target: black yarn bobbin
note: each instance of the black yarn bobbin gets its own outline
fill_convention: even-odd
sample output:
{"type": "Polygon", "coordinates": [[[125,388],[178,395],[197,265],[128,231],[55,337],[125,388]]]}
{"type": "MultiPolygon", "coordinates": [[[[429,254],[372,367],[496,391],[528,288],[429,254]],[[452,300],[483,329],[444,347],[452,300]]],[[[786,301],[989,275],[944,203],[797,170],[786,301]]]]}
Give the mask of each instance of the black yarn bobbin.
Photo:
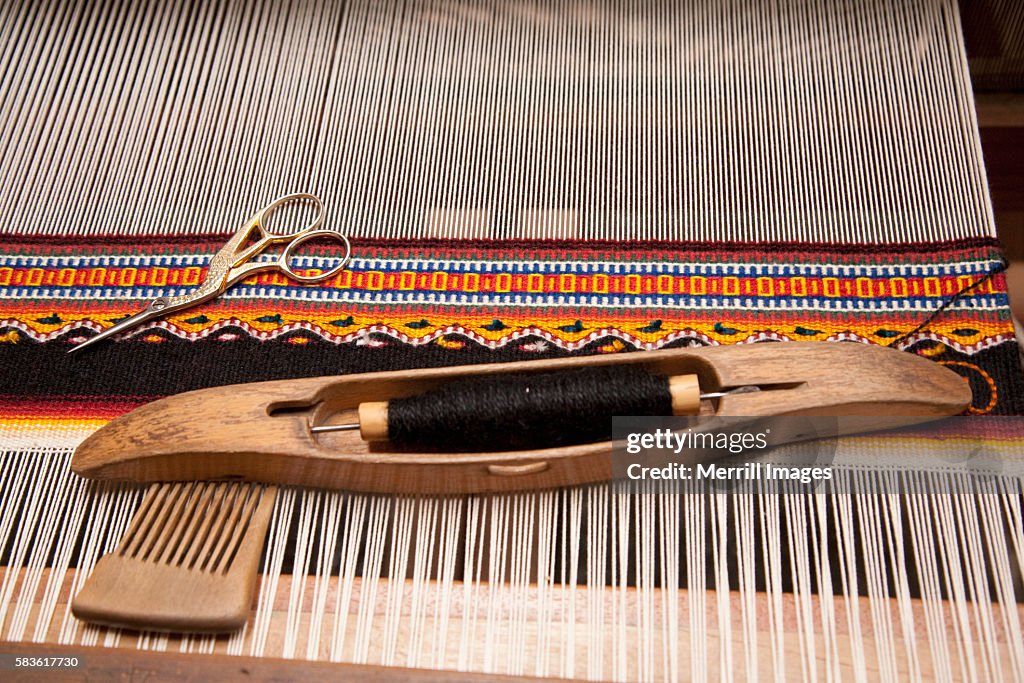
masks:
{"type": "Polygon", "coordinates": [[[610,366],[540,374],[487,376],[453,382],[419,395],[390,401],[388,409],[389,438],[393,443],[432,450],[477,451],[519,450],[596,442],[611,439],[612,417],[618,415],[656,416],[672,414],[672,402],[667,378],[654,375],[638,367],[610,366]]]}

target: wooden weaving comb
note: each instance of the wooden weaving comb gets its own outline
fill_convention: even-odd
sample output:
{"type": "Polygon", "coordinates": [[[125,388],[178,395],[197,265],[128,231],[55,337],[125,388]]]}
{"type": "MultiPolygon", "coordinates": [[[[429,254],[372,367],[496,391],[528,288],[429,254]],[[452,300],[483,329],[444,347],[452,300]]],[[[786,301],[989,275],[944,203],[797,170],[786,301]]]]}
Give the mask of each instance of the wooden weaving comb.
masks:
{"type": "Polygon", "coordinates": [[[960,413],[971,403],[971,389],[959,375],[924,358],[886,348],[853,343],[769,343],[498,364],[275,381],[193,391],[155,401],[109,423],[80,445],[71,461],[74,471],[85,477],[143,482],[228,479],[378,493],[450,494],[540,489],[610,480],[612,442],[578,443],[553,447],[452,453],[398,446],[379,438],[387,432],[382,404],[418,394],[448,383],[494,375],[513,376],[625,365],[671,379],[673,405],[678,397],[686,412],[726,416],[777,416],[796,415],[869,416],[856,422],[858,431],[896,427],[960,413]],[[334,430],[358,426],[365,432],[334,430]],[[758,391],[729,393],[748,387],[758,391]]]}
{"type": "Polygon", "coordinates": [[[249,614],[258,565],[277,491],[276,487],[258,484],[194,482],[158,484],[149,489],[130,527],[114,553],[101,558],[71,606],[76,617],[95,623],[137,629],[194,632],[228,632],[242,627],[249,614]]]}

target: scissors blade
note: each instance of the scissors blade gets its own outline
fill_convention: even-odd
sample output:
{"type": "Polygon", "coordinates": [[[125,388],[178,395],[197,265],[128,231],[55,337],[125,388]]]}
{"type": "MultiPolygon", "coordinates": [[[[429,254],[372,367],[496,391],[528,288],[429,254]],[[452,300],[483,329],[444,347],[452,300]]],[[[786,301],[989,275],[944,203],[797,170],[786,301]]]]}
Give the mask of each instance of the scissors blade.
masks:
{"type": "Polygon", "coordinates": [[[134,327],[162,314],[162,311],[154,307],[152,302],[145,309],[122,320],[111,327],[69,349],[67,353],[72,353],[87,347],[90,345],[134,327]]]}

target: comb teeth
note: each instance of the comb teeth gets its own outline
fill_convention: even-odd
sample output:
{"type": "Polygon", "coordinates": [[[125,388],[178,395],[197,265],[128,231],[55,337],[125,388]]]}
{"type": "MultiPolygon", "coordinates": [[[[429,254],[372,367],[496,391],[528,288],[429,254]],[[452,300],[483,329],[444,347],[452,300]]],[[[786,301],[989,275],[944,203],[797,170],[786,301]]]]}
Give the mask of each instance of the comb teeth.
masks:
{"type": "Polygon", "coordinates": [[[162,483],[151,487],[116,551],[100,560],[71,607],[80,619],[116,626],[178,631],[221,632],[239,628],[247,617],[260,556],[277,490],[259,483],[162,483]]]}
{"type": "Polygon", "coordinates": [[[266,488],[258,484],[231,484],[217,483],[162,484],[147,498],[117,552],[118,556],[210,573],[226,573],[230,569],[266,488]]]}

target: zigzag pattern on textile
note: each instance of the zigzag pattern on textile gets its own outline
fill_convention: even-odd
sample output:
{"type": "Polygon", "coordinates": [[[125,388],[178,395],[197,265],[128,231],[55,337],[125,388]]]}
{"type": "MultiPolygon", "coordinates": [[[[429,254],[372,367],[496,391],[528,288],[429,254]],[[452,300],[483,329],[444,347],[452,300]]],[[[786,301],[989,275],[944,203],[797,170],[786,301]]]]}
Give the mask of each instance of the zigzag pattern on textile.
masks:
{"type": "MultiPolygon", "coordinates": [[[[261,341],[281,340],[293,344],[309,344],[310,334],[330,343],[382,344],[381,335],[401,344],[418,345],[435,344],[450,345],[471,342],[493,349],[524,342],[536,344],[538,339],[568,351],[581,350],[602,339],[613,337],[638,349],[654,350],[685,341],[701,346],[768,341],[852,341],[880,344],[877,340],[849,330],[828,334],[819,330],[800,328],[804,332],[792,336],[780,331],[763,330],[737,336],[737,331],[730,327],[732,339],[720,341],[721,334],[707,334],[694,328],[685,328],[662,336],[654,342],[644,342],[644,336],[615,328],[599,327],[572,342],[543,328],[532,326],[520,328],[497,339],[491,339],[461,325],[439,327],[419,336],[411,336],[401,329],[387,325],[369,325],[347,334],[336,334],[316,324],[305,322],[288,323],[266,332],[237,318],[228,318],[195,332],[161,320],[133,335],[141,342],[156,343],[167,341],[167,334],[188,341],[212,338],[222,341],[235,341],[241,332],[261,341]]],[[[923,341],[931,341],[969,355],[1014,339],[1013,333],[986,334],[972,328],[958,328],[954,333],[979,339],[975,343],[966,344],[945,334],[922,332],[907,336],[894,344],[895,348],[906,350],[923,341]]],[[[63,338],[73,342],[84,341],[83,328],[99,332],[104,328],[89,321],[79,324],[68,324],[48,333],[39,333],[17,319],[0,320],[0,329],[8,328],[0,339],[0,343],[18,343],[17,331],[40,343],[63,338]]],[[[574,324],[586,330],[578,319],[574,324]]],[[[715,327],[725,327],[720,322],[715,327]]],[[[990,332],[994,326],[986,326],[990,332]]]]}

